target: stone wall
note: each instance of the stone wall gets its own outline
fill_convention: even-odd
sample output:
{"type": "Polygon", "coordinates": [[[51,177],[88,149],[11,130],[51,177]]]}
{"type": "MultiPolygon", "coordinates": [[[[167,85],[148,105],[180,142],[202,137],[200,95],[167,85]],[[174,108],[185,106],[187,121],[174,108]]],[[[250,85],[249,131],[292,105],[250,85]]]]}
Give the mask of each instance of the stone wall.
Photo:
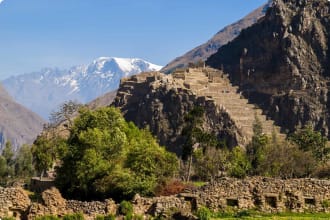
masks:
{"type": "Polygon", "coordinates": [[[228,208],[232,208],[240,210],[256,208],[265,212],[282,212],[288,210],[295,212],[311,211],[316,212],[330,211],[328,204],[330,200],[330,181],[326,180],[310,179],[293,179],[287,180],[259,177],[252,177],[241,180],[228,178],[220,179],[216,182],[207,185],[202,188],[192,192],[197,197],[197,206],[204,205],[215,211],[224,210],[228,208]]]}
{"type": "Polygon", "coordinates": [[[19,188],[4,188],[0,187],[0,218],[6,216],[13,216],[19,219],[23,216],[28,209],[30,205],[31,202],[27,194],[23,189],[19,188]]]}
{"type": "MultiPolygon", "coordinates": [[[[134,213],[139,215],[160,216],[167,218],[175,213],[181,216],[190,217],[195,210],[202,206],[205,206],[214,211],[219,211],[257,209],[264,212],[281,212],[289,210],[293,212],[330,212],[330,180],[304,179],[293,179],[287,180],[259,177],[251,177],[242,180],[229,178],[223,178],[197,189],[191,190],[177,195],[160,197],[146,198],[136,195],[132,201],[134,209],[134,213]]],[[[20,188],[0,188],[0,217],[12,216],[18,219],[34,219],[39,216],[49,215],[62,216],[72,213],[83,213],[86,220],[93,219],[99,215],[116,214],[119,206],[112,200],[84,202],[64,199],[56,188],[52,188],[42,192],[40,201],[31,201],[25,191],[20,188]]]]}

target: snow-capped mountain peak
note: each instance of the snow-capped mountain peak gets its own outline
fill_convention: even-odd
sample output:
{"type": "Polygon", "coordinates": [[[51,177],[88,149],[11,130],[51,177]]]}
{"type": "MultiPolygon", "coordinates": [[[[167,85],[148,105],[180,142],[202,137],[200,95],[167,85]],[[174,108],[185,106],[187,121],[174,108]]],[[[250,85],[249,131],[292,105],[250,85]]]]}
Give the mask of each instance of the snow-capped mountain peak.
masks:
{"type": "Polygon", "coordinates": [[[10,94],[19,102],[47,119],[51,111],[56,110],[57,106],[68,100],[76,100],[83,103],[86,103],[107,92],[117,89],[121,78],[147,71],[159,71],[162,67],[143,60],[138,58],[99,57],[87,65],[74,66],[68,70],[60,70],[56,68],[46,68],[38,72],[11,77],[3,81],[3,84],[10,94]]]}

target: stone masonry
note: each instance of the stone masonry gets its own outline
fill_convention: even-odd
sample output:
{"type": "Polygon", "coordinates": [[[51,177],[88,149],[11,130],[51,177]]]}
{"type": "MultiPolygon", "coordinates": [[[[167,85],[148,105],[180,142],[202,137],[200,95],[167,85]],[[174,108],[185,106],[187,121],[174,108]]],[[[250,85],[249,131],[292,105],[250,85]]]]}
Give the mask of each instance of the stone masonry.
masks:
{"type": "MultiPolygon", "coordinates": [[[[262,177],[250,177],[245,179],[221,178],[200,188],[187,191],[178,195],[147,198],[137,195],[133,198],[132,202],[135,214],[147,216],[162,216],[166,218],[174,213],[180,213],[185,216],[191,216],[193,212],[203,205],[214,211],[226,211],[230,210],[235,211],[253,209],[271,213],[277,212],[281,212],[289,210],[293,212],[330,212],[330,180],[308,179],[290,179],[286,180],[262,177]]],[[[75,213],[83,213],[86,219],[94,219],[97,215],[116,214],[119,206],[112,200],[86,202],[70,200],[65,200],[56,188],[49,189],[43,192],[41,200],[32,202],[26,192],[20,188],[0,188],[0,218],[5,216],[14,217],[17,219],[34,219],[39,216],[48,215],[62,216],[66,214],[75,213]]]]}
{"type": "Polygon", "coordinates": [[[262,110],[251,104],[238,92],[238,87],[231,84],[226,74],[219,70],[204,67],[202,68],[190,68],[168,75],[157,72],[142,73],[122,80],[117,95],[113,104],[115,107],[119,107],[128,121],[132,121],[139,127],[144,127],[148,126],[154,135],[156,135],[162,145],[165,145],[168,149],[177,153],[177,148],[182,144],[180,141],[181,131],[184,126],[184,115],[188,112],[195,106],[202,106],[205,110],[204,129],[217,135],[220,140],[225,140],[227,146],[232,147],[237,145],[244,146],[250,142],[253,134],[253,124],[257,116],[262,125],[264,133],[271,135],[273,131],[277,131],[280,136],[285,137],[277,126],[263,114],[262,110]]]}

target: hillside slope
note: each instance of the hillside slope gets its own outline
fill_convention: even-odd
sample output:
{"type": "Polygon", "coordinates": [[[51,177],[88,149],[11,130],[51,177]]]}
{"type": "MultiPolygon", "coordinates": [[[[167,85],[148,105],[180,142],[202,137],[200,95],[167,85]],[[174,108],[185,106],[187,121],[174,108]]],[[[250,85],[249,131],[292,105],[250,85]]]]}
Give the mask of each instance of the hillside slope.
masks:
{"type": "Polygon", "coordinates": [[[214,35],[210,40],[203,44],[195,48],[181,56],[176,58],[164,67],[161,71],[165,73],[171,73],[174,69],[186,67],[190,63],[195,63],[201,60],[205,61],[208,57],[217,52],[220,47],[226,44],[238,36],[241,31],[246,28],[257,22],[258,19],[264,16],[267,9],[271,4],[272,1],[269,1],[268,3],[260,7],[243,18],[237,22],[227,26],[214,35]]]}
{"type": "Polygon", "coordinates": [[[281,125],[292,131],[303,125],[310,124],[325,134],[329,136],[330,120],[330,40],[330,2],[326,0],[277,0],[272,8],[267,12],[266,16],[253,25],[242,32],[235,40],[220,48],[218,52],[210,57],[206,63],[212,67],[222,69],[229,74],[231,81],[240,87],[241,91],[253,102],[257,103],[274,119],[281,125]]]}
{"type": "Polygon", "coordinates": [[[31,144],[37,136],[41,131],[45,122],[37,115],[16,102],[12,99],[0,84],[0,150],[3,149],[4,144],[9,140],[16,148],[24,144],[31,144]]]}

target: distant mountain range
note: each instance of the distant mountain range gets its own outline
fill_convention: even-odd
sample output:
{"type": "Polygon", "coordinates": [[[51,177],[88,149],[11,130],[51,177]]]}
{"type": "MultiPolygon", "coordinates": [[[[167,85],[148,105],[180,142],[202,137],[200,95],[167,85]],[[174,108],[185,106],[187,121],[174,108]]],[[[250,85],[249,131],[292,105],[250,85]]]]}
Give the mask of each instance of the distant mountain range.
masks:
{"type": "Polygon", "coordinates": [[[57,109],[60,104],[68,100],[74,100],[82,103],[86,103],[106,93],[117,89],[121,78],[147,71],[156,71],[161,69],[162,67],[140,59],[134,58],[133,59],[127,58],[104,57],[100,57],[88,65],[82,65],[73,67],[68,70],[62,70],[55,68],[49,68],[36,72],[10,77],[2,82],[4,86],[9,93],[16,101],[30,109],[46,119],[48,119],[51,112],[57,109]]]}
{"type": "Polygon", "coordinates": [[[165,66],[161,71],[165,73],[171,73],[174,69],[186,67],[190,63],[195,63],[201,60],[204,61],[213,54],[217,52],[220,47],[226,44],[231,41],[239,35],[242,30],[252,25],[257,22],[257,20],[264,16],[267,10],[271,5],[273,1],[269,0],[266,4],[260,7],[249,14],[240,20],[232,24],[227,26],[214,35],[212,38],[205,43],[195,48],[181,56],[176,58],[165,66]]]}
{"type": "Polygon", "coordinates": [[[2,150],[6,142],[10,141],[16,149],[23,144],[31,144],[42,129],[45,121],[36,114],[19,104],[14,101],[0,84],[0,151],[2,150]]]}

